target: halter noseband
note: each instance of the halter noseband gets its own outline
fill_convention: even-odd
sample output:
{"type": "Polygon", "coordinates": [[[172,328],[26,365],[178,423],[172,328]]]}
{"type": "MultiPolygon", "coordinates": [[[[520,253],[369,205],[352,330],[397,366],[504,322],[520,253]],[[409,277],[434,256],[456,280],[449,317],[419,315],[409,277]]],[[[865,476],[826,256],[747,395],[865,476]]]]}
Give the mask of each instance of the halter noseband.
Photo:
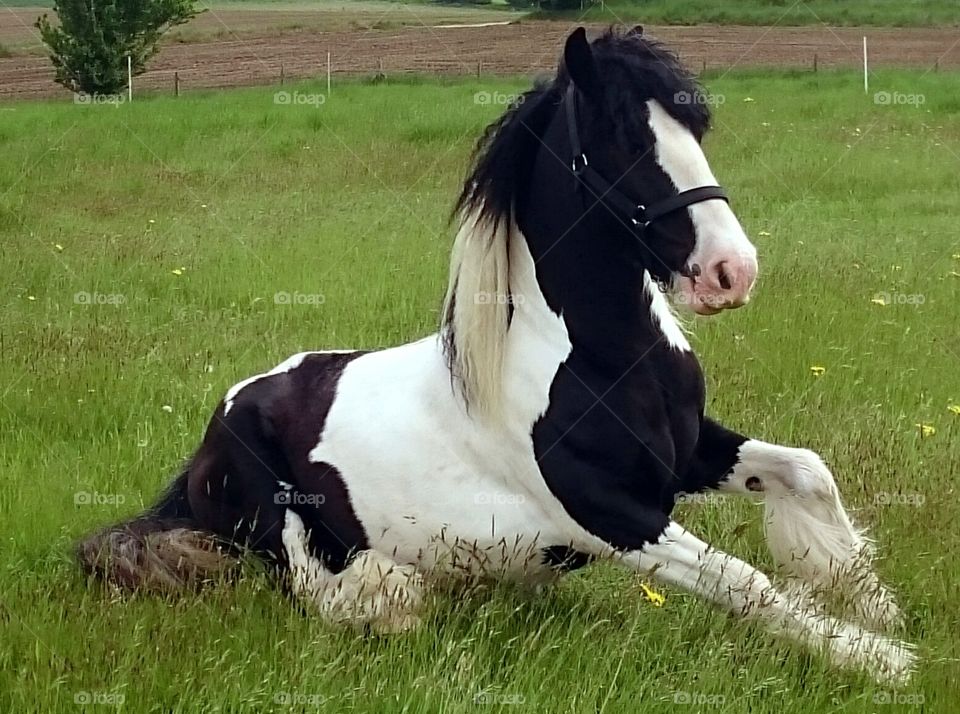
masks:
{"type": "Polygon", "coordinates": [[[642,243],[644,231],[652,222],[677,210],[711,199],[719,199],[730,202],[726,193],[719,185],[703,186],[680,192],[648,206],[636,202],[623,193],[591,167],[581,145],[578,128],[577,103],[577,90],[571,82],[565,97],[566,120],[572,152],[571,168],[578,182],[578,188],[585,187],[593,193],[597,201],[606,205],[612,212],[633,229],[635,235],[642,243]]]}

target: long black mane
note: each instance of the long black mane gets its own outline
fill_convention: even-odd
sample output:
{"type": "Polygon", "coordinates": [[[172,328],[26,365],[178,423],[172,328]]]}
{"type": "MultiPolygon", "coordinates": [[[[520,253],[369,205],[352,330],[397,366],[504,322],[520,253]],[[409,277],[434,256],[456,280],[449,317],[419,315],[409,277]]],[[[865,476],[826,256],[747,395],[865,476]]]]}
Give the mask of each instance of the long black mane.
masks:
{"type": "MultiPolygon", "coordinates": [[[[625,137],[642,135],[641,122],[645,121],[644,104],[651,99],[657,100],[669,114],[689,129],[699,141],[709,128],[710,115],[701,86],[675,55],[658,41],[644,36],[636,29],[628,31],[611,28],[592,43],[591,47],[598,71],[605,83],[607,104],[616,125],[625,137]]],[[[554,79],[538,82],[534,88],[521,95],[513,106],[496,121],[489,125],[475,146],[468,175],[453,211],[454,218],[473,212],[492,222],[509,221],[514,208],[524,197],[543,134],[558,107],[570,80],[562,63],[554,79]]]]}

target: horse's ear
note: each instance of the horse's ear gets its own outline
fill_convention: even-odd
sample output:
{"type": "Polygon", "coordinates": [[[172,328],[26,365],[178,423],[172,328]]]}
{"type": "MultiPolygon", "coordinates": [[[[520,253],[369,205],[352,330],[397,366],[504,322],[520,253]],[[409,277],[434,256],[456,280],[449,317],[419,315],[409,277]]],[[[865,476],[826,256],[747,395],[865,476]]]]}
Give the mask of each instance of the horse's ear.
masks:
{"type": "Polygon", "coordinates": [[[627,36],[638,36],[638,37],[643,35],[644,29],[642,25],[637,25],[627,32],[627,36]]]}
{"type": "Polygon", "coordinates": [[[564,63],[568,74],[575,86],[587,96],[597,100],[602,94],[601,81],[594,60],[592,51],[584,27],[578,27],[567,38],[564,50],[564,63]]]}

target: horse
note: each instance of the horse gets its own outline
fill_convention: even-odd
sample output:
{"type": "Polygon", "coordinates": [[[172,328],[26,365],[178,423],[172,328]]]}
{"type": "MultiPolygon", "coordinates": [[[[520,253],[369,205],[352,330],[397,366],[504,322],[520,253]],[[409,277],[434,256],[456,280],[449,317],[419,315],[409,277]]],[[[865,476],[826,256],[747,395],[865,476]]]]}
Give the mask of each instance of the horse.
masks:
{"type": "Polygon", "coordinates": [[[488,577],[543,586],[601,558],[693,593],[780,636],[822,652],[837,666],[861,669],[883,682],[904,683],[916,665],[912,645],[882,631],[902,621],[894,596],[874,572],[872,541],[850,521],[831,471],[812,450],[769,443],[734,432],[705,415],[705,377],[675,310],[711,315],[747,304],[758,273],[757,255],[700,148],[711,118],[699,83],[670,50],[638,29],[610,29],[591,41],[581,27],[568,35],[556,72],[523,94],[479,138],[451,219],[457,225],[438,333],[379,351],[339,350],[301,353],[230,388],[215,410],[200,447],[154,508],[86,538],[77,547],[84,571],[122,589],[182,590],[231,570],[248,553],[269,564],[297,604],[331,622],[384,634],[416,628],[431,579],[488,577]],[[767,546],[789,583],[781,588],[757,568],[704,542],[670,517],[678,498],[708,492],[761,498],[767,546]],[[830,610],[824,602],[839,594],[844,602],[830,610]]]}

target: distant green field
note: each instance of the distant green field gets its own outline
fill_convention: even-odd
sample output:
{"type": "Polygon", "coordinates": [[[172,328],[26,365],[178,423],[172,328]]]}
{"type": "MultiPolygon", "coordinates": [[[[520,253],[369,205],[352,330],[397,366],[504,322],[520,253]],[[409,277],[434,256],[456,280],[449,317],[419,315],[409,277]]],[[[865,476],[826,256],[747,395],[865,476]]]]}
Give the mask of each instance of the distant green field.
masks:
{"type": "MultiPolygon", "coordinates": [[[[785,25],[807,25],[824,24],[850,26],[960,26],[960,4],[955,0],[713,0],[615,0],[601,3],[584,1],[581,8],[560,13],[531,7],[527,11],[546,18],[567,16],[581,20],[635,23],[687,25],[702,24],[785,25]]],[[[387,0],[218,0],[198,3],[198,7],[245,6],[281,9],[301,9],[313,7],[329,9],[333,6],[341,6],[347,9],[386,4],[387,0]]],[[[428,0],[402,0],[418,4],[461,5],[476,8],[504,6],[506,0],[495,0],[490,3],[467,2],[432,3],[428,0]]],[[[53,0],[5,0],[4,5],[10,7],[50,7],[53,0]]]]}
{"type": "MultiPolygon", "coordinates": [[[[475,7],[476,3],[438,3],[427,0],[214,0],[210,2],[203,0],[197,0],[196,5],[198,9],[241,6],[254,8],[275,9],[306,9],[315,8],[326,10],[337,8],[353,9],[362,11],[373,8],[382,8],[388,5],[414,4],[455,5],[461,4],[475,7]]],[[[4,0],[2,7],[53,7],[53,0],[4,0]]],[[[506,4],[502,1],[487,3],[495,8],[506,4]]]]}
{"type": "MultiPolygon", "coordinates": [[[[960,244],[960,104],[957,75],[883,72],[871,81],[879,98],[864,96],[858,74],[749,73],[707,78],[717,124],[707,143],[712,165],[760,252],[761,279],[750,307],[693,324],[710,385],[709,411],[738,429],[765,439],[817,448],[832,465],[847,501],[880,544],[882,576],[898,591],[907,616],[905,638],[920,643],[921,669],[909,688],[895,693],[727,617],[685,594],[667,589],[662,609],[644,602],[635,577],[607,567],[588,568],[540,595],[505,587],[467,598],[436,599],[420,632],[386,639],[362,638],[303,615],[258,576],[174,601],[118,597],[87,584],[69,558],[70,545],[86,531],[144,508],[196,446],[212,410],[228,386],[302,349],[387,346],[426,335],[436,326],[451,236],[445,222],[473,140],[502,107],[475,96],[503,97],[525,86],[518,80],[337,85],[321,104],[318,85],[285,86],[311,101],[277,105],[271,88],[139,99],[131,105],[78,106],[69,101],[4,104],[0,109],[0,302],[0,466],[0,711],[263,712],[664,712],[956,712],[960,599],[955,583],[960,567],[960,418],[948,409],[960,403],[960,244]],[[278,292],[323,295],[321,304],[276,304],[278,292]]],[[[679,520],[701,536],[769,571],[757,507],[744,501],[717,499],[680,508],[679,520]]]]}
{"type": "MultiPolygon", "coordinates": [[[[960,24],[960,4],[953,0],[778,0],[715,0],[708,2],[689,0],[615,0],[611,2],[586,4],[585,11],[573,10],[563,14],[595,21],[605,20],[614,22],[677,25],[715,24],[752,25],[813,25],[820,24],[848,26],[952,26],[960,24]]],[[[544,17],[555,17],[557,13],[542,13],[544,17]]]]}

